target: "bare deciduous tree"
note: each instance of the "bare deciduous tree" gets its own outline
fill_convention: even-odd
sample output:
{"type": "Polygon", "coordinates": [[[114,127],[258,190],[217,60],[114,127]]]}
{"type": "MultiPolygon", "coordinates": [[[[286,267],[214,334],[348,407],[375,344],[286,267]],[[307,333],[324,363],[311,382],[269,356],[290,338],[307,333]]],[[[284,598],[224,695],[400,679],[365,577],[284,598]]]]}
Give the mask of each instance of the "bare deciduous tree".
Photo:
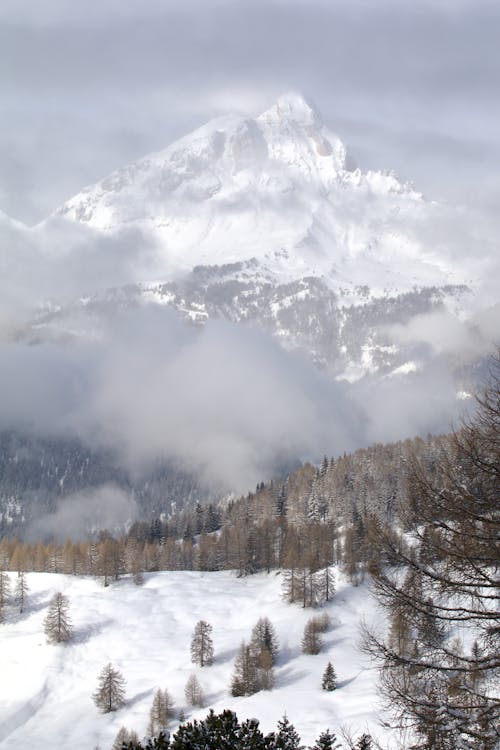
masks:
{"type": "Polygon", "coordinates": [[[93,700],[97,707],[104,713],[115,711],[125,703],[125,681],[121,672],[113,667],[109,662],[102,670],[98,679],[98,687],[96,691],[93,695],[93,700]]]}
{"type": "Polygon", "coordinates": [[[211,635],[212,631],[212,626],[204,620],[200,620],[196,625],[193,634],[191,642],[191,658],[192,662],[202,667],[207,666],[212,664],[214,654],[213,643],[211,635]]]}
{"type": "Polygon", "coordinates": [[[366,649],[380,660],[382,688],[400,726],[413,729],[423,746],[439,750],[458,747],[472,747],[478,750],[492,750],[500,740],[500,702],[498,698],[498,677],[500,669],[500,630],[498,616],[500,585],[498,574],[500,522],[498,495],[500,475],[500,362],[497,358],[492,384],[479,398],[477,415],[453,434],[446,448],[434,457],[438,470],[430,478],[425,466],[414,460],[409,478],[407,503],[399,512],[406,531],[405,538],[396,536],[393,530],[379,525],[374,534],[382,562],[373,571],[378,596],[389,612],[391,627],[388,637],[372,632],[366,632],[366,649]],[[475,639],[471,650],[457,635],[457,631],[475,639]]]}
{"type": "Polygon", "coordinates": [[[150,711],[149,718],[148,731],[150,735],[155,736],[161,732],[165,731],[169,722],[174,717],[173,701],[167,689],[162,690],[158,689],[155,693],[150,711]]]}
{"type": "Polygon", "coordinates": [[[188,704],[189,705],[197,707],[203,707],[204,703],[204,698],[202,689],[196,675],[192,674],[188,679],[185,688],[185,697],[188,704]]]}
{"type": "Polygon", "coordinates": [[[48,643],[59,643],[69,641],[72,635],[72,625],[69,613],[69,598],[60,592],[58,592],[52,597],[44,623],[44,630],[48,643]]]}

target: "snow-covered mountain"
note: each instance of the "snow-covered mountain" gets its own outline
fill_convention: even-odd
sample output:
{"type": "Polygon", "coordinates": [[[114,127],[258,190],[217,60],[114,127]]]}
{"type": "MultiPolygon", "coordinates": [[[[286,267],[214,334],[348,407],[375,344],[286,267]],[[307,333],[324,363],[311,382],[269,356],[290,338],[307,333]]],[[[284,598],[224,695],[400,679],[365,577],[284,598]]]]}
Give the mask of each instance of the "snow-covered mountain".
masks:
{"type": "Polygon", "coordinates": [[[271,108],[255,119],[232,116],[217,118],[165,149],[118,170],[69,200],[55,213],[106,232],[117,232],[134,225],[155,239],[159,248],[161,279],[167,280],[198,265],[222,265],[258,258],[260,271],[282,283],[306,276],[325,276],[334,290],[352,290],[359,285],[367,285],[378,295],[388,290],[402,292],[414,287],[461,281],[444,258],[433,255],[415,237],[411,226],[434,209],[417,192],[391,174],[363,172],[355,166],[343,143],[322,121],[317,112],[297,93],[281,96],[271,108]]]}
{"type": "MultiPolygon", "coordinates": [[[[70,199],[45,224],[64,220],[88,227],[103,236],[119,238],[132,229],[155,255],[155,281],[130,285],[104,294],[104,301],[124,305],[149,301],[174,307],[195,324],[222,317],[235,322],[256,320],[278,338],[284,346],[303,350],[334,376],[352,380],[377,371],[404,373],[413,354],[405,351],[386,334],[390,325],[406,325],[412,317],[442,311],[462,314],[467,303],[470,276],[452,257],[445,244],[429,241],[429,228],[443,209],[389,173],[360,171],[339,138],[322,122],[318,113],[298,94],[286,94],[256,119],[231,116],[217,118],[161,151],[121,169],[70,199]]],[[[102,305],[103,295],[89,293],[84,301],[87,311],[102,305]]],[[[38,322],[43,326],[55,322],[51,313],[38,322]]]]}

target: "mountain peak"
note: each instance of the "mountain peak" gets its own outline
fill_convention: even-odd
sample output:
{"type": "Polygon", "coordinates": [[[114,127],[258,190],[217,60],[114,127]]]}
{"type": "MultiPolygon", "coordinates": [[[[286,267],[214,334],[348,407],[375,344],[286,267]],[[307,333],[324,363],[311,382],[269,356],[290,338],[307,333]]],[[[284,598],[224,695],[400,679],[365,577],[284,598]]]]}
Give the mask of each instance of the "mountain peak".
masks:
{"type": "Polygon", "coordinates": [[[321,124],[321,119],[318,113],[308,100],[299,92],[290,91],[281,95],[270,109],[263,113],[262,118],[267,120],[290,121],[303,126],[317,125],[321,124]]]}

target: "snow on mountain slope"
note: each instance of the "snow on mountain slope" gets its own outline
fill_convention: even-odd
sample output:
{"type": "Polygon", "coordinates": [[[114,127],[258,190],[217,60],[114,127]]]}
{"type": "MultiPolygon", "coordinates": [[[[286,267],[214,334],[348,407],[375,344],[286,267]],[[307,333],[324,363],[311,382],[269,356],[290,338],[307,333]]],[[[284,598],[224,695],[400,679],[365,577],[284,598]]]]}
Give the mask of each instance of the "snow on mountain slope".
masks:
{"type": "Polygon", "coordinates": [[[280,97],[274,106],[255,119],[230,116],[215,119],[167,148],[116,171],[96,185],[90,186],[63,205],[56,214],[107,232],[117,232],[133,225],[155,238],[160,251],[159,278],[166,280],[197,265],[223,264],[258,258],[266,270],[282,282],[310,275],[326,275],[333,288],[364,283],[380,293],[389,290],[407,291],[415,286],[464,281],[453,275],[450,264],[426,250],[410,227],[433,211],[435,207],[390,174],[361,172],[353,163],[340,139],[326,127],[311,106],[297,93],[280,97]]]}
{"type": "Polygon", "coordinates": [[[167,688],[174,699],[176,712],[184,708],[187,718],[203,718],[211,706],[217,712],[230,707],[242,718],[257,717],[264,731],[271,731],[285,711],[306,743],[310,745],[325,728],[338,732],[343,724],[359,732],[368,730],[379,736],[376,672],[356,649],[359,620],[365,615],[369,621],[375,617],[375,606],[364,585],[354,588],[339,580],[337,594],[326,608],[332,618],[332,626],[325,635],[323,651],[317,656],[302,655],[300,646],[304,625],[314,612],[285,604],[280,597],[280,576],[262,574],[240,579],[229,573],[166,572],[147,575],[144,587],[136,587],[127,578],[106,589],[90,579],[47,574],[29,574],[30,602],[27,611],[1,626],[0,659],[3,674],[9,677],[0,682],[0,748],[63,747],[86,750],[96,747],[107,750],[122,725],[135,729],[141,737],[146,731],[149,711],[156,688],[167,688]],[[229,688],[235,655],[243,638],[248,640],[252,627],[260,616],[267,616],[276,627],[280,644],[275,690],[241,698],[230,697],[229,688]],[[50,598],[58,590],[68,595],[75,632],[73,641],[65,646],[46,645],[43,633],[43,621],[50,598]],[[121,670],[127,682],[127,704],[114,714],[100,714],[92,701],[99,672],[108,661],[121,670]],[[215,657],[213,666],[200,669],[190,663],[190,639],[195,624],[200,618],[212,623],[215,657]],[[206,697],[206,708],[196,711],[185,706],[184,687],[190,674],[197,673],[206,697]],[[329,693],[321,690],[321,677],[329,659],[335,665],[339,689],[329,693]]]}

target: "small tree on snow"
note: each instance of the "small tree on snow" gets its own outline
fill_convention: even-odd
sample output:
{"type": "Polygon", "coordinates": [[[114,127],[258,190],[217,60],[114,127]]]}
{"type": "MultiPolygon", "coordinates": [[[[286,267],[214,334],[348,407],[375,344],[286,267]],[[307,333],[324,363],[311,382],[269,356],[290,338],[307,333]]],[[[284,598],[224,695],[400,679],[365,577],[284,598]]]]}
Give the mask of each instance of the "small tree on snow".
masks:
{"type": "Polygon", "coordinates": [[[121,672],[108,663],[102,670],[99,676],[98,688],[93,696],[94,703],[104,713],[115,711],[125,703],[125,681],[121,672]]]}
{"type": "Polygon", "coordinates": [[[327,691],[331,691],[335,690],[337,686],[336,681],[336,676],[334,668],[330,661],[327,666],[323,674],[322,681],[322,689],[327,691]]]}
{"type": "Polygon", "coordinates": [[[137,734],[134,730],[129,730],[122,726],[118,732],[113,743],[111,750],[123,750],[123,747],[129,747],[129,745],[136,747],[139,742],[139,738],[137,734]]]}
{"type": "Polygon", "coordinates": [[[149,718],[148,731],[150,735],[156,735],[165,730],[169,722],[174,717],[173,701],[167,689],[163,690],[159,689],[155,693],[150,711],[149,718]]]}
{"type": "Polygon", "coordinates": [[[320,653],[322,645],[322,640],[313,617],[306,623],[301,644],[302,646],[302,652],[306,654],[316,654],[320,653]]]}
{"type": "Polygon", "coordinates": [[[266,616],[258,620],[252,630],[250,645],[252,651],[257,659],[264,650],[268,651],[271,657],[273,666],[275,664],[279,650],[279,645],[277,635],[274,626],[266,616]]]}
{"type": "Polygon", "coordinates": [[[213,642],[211,637],[212,627],[208,622],[201,620],[196,624],[191,641],[191,658],[192,662],[202,667],[213,663],[213,642]]]}
{"type": "Polygon", "coordinates": [[[373,743],[371,735],[367,733],[363,733],[358,740],[355,746],[355,750],[372,750],[373,746],[373,743]]]}
{"type": "Polygon", "coordinates": [[[281,720],[277,724],[277,731],[274,736],[273,747],[277,750],[304,750],[304,746],[300,745],[300,738],[294,726],[285,714],[281,720]]]}
{"type": "Polygon", "coordinates": [[[328,729],[321,733],[315,743],[311,750],[339,750],[341,747],[341,745],[337,743],[337,739],[334,733],[333,735],[328,729]]]}
{"type": "Polygon", "coordinates": [[[16,603],[19,608],[19,612],[22,613],[24,610],[27,596],[29,589],[25,572],[21,571],[18,575],[16,580],[15,591],[15,597],[16,603]]]}
{"type": "Polygon", "coordinates": [[[69,616],[69,598],[60,592],[57,592],[51,599],[46,617],[44,621],[44,630],[48,643],[59,643],[69,641],[72,635],[72,627],[71,620],[69,616]]]}
{"type": "Polygon", "coordinates": [[[196,675],[192,674],[188,679],[185,688],[185,697],[188,704],[189,705],[197,707],[203,707],[204,703],[204,698],[202,689],[196,675]]]}
{"type": "Polygon", "coordinates": [[[9,601],[10,593],[10,578],[7,572],[1,569],[0,570],[0,623],[4,622],[4,610],[9,601]]]}

